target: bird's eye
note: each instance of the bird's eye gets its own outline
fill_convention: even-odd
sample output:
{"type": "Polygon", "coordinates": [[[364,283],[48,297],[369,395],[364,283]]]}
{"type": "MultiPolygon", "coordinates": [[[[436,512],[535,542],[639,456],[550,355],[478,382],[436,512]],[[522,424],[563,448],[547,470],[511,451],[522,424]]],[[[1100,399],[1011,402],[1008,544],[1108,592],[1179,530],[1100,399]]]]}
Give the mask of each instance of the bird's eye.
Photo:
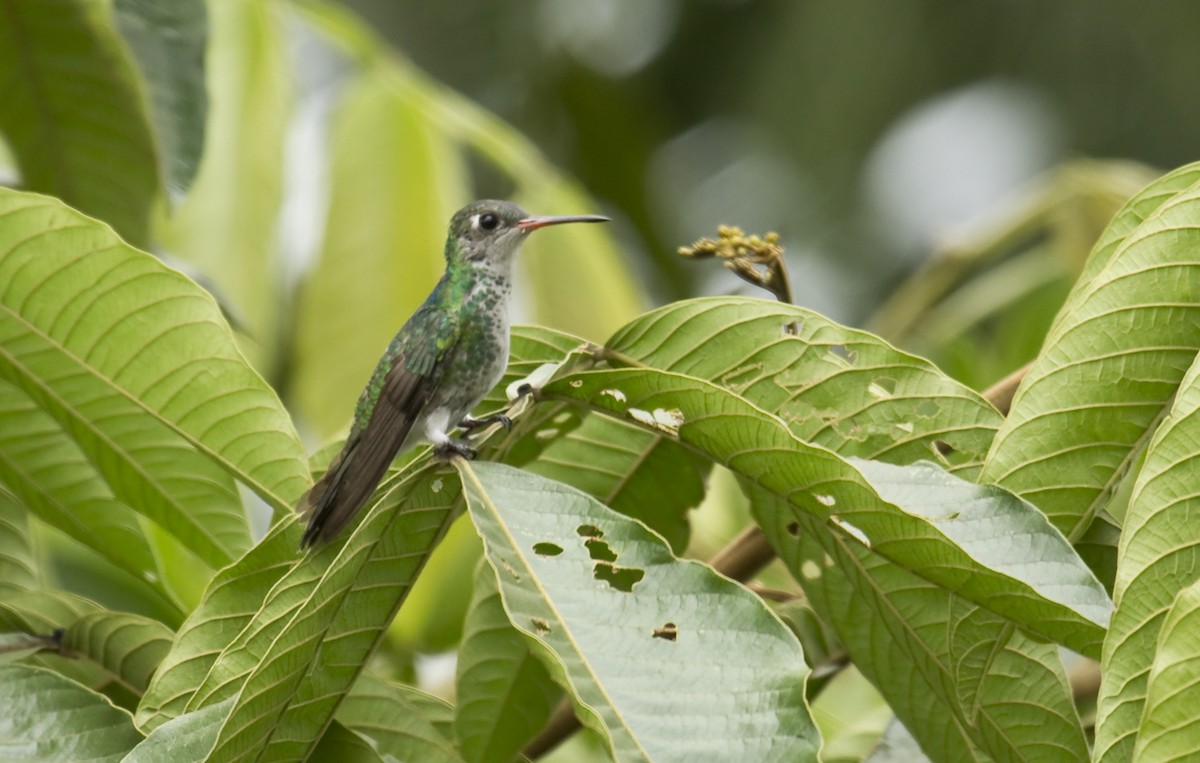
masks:
{"type": "Polygon", "coordinates": [[[487,231],[495,230],[499,224],[499,219],[495,214],[489,213],[484,213],[478,219],[478,223],[479,227],[487,231]]]}

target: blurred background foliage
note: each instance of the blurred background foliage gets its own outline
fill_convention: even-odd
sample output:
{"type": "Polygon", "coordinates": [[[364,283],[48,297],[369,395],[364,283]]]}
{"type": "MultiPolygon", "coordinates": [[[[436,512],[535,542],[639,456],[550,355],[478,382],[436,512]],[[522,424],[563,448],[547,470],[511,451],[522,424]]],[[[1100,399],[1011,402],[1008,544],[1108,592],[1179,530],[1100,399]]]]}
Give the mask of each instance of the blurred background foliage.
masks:
{"type": "MultiPolygon", "coordinates": [[[[600,341],[646,307],[694,295],[745,292],[750,288],[712,261],[688,262],[675,250],[723,224],[782,234],[797,303],[931,357],[951,374],[980,389],[1030,360],[1101,229],[1123,201],[1162,170],[1196,159],[1200,101],[1195,96],[1200,5],[913,0],[905,3],[723,0],[455,0],[346,0],[341,4],[280,0],[110,0],[8,0],[12,23],[0,23],[0,54],[31,41],[34,59],[0,55],[7,108],[0,110],[0,182],[58,195],[192,275],[217,295],[241,336],[244,351],[281,394],[313,450],[345,432],[355,399],[382,349],[440,275],[446,223],[452,211],[475,197],[513,198],[538,214],[605,212],[612,226],[570,226],[534,237],[519,261],[518,318],[600,341]],[[155,42],[154,24],[181,31],[170,47],[155,42]],[[49,73],[43,90],[20,69],[33,64],[49,73]]],[[[475,534],[458,525],[438,550],[376,659],[383,673],[410,677],[413,653],[445,650],[457,642],[470,592],[463,575],[479,552],[475,534]]],[[[42,527],[64,587],[133,611],[154,609],[97,557],[42,527]]],[[[869,686],[845,670],[815,712],[848,759],[869,748],[887,717],[860,713],[869,686]]],[[[693,524],[691,553],[708,556],[747,521],[738,488],[718,469],[693,524]]],[[[176,594],[193,603],[211,571],[180,559],[176,594]]],[[[788,577],[768,571],[760,583],[791,587],[788,577]]],[[[179,555],[164,538],[159,555],[179,555]]]]}

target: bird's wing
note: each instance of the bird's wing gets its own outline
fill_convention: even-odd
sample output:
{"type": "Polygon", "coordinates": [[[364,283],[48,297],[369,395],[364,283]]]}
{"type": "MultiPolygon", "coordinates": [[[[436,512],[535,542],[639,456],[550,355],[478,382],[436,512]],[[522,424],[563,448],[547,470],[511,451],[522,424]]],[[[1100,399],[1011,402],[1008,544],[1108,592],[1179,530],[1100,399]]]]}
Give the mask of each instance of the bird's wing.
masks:
{"type": "Polygon", "coordinates": [[[447,356],[453,351],[460,337],[457,316],[448,311],[429,309],[416,314],[381,361],[364,395],[364,400],[374,396],[374,404],[369,417],[359,417],[343,449],[320,480],[310,490],[302,504],[308,517],[308,524],[301,544],[306,547],[335,537],[372,495],[441,380],[447,356]]]}

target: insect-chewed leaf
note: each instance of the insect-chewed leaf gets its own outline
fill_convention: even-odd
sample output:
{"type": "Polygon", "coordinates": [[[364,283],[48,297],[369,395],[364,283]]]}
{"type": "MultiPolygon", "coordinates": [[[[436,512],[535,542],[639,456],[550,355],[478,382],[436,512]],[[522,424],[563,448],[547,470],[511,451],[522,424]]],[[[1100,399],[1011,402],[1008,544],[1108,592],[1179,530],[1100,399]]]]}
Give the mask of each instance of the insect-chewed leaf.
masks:
{"type": "Polygon", "coordinates": [[[812,311],[767,300],[736,297],[708,297],[674,303],[637,318],[612,337],[604,349],[614,364],[647,366],[705,379],[742,397],[783,419],[797,436],[840,453],[899,464],[931,458],[955,469],[972,469],[983,458],[1002,419],[998,412],[975,392],[946,376],[929,361],[903,352],[867,332],[842,326],[812,311]]]}
{"type": "Polygon", "coordinates": [[[675,373],[647,370],[607,370],[574,374],[549,384],[541,393],[551,399],[577,401],[668,435],[731,469],[735,474],[785,502],[788,517],[813,517],[914,573],[1023,626],[1085,653],[1098,654],[1109,607],[1106,593],[1066,543],[1033,507],[1006,493],[977,488],[932,466],[897,473],[878,463],[870,467],[880,485],[839,456],[823,448],[800,441],[779,419],[709,382],[675,373]],[[1028,565],[1034,555],[995,554],[994,540],[1007,535],[1028,537],[1055,560],[1051,565],[1028,565]],[[1062,564],[1073,569],[1068,590],[1046,567],[1062,564]],[[915,480],[928,489],[904,492],[904,480],[915,480]],[[900,506],[880,496],[880,490],[903,500],[900,506]],[[948,506],[965,498],[971,502],[960,511],[948,506]],[[620,400],[607,392],[620,390],[620,400]]]}
{"type": "Polygon", "coordinates": [[[471,516],[485,543],[485,555],[494,571],[510,621],[527,636],[557,681],[567,689],[583,722],[607,739],[617,760],[687,759],[692,760],[815,760],[820,741],[805,704],[804,683],[808,673],[797,638],[750,592],[698,563],[675,559],[661,538],[575,489],[498,464],[459,464],[471,516]]]}

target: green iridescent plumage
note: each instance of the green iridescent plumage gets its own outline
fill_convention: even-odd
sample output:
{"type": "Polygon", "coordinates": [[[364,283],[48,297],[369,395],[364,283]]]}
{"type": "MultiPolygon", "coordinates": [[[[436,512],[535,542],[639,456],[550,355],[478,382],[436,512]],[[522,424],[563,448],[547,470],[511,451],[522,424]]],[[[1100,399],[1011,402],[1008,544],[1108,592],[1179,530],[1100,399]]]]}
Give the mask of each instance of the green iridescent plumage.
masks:
{"type": "Polygon", "coordinates": [[[430,295],[390,343],[358,401],[353,424],[345,445],[326,473],[301,501],[309,520],[302,544],[308,546],[335,536],[368,500],[397,453],[424,439],[434,444],[438,454],[473,457],[474,449],[447,434],[455,425],[476,425],[467,415],[501,378],[507,361],[509,338],[508,300],[511,292],[511,260],[526,235],[537,228],[560,223],[604,221],[601,216],[531,217],[513,203],[483,200],[467,206],[452,217],[445,251],[447,270],[430,295]]]}

